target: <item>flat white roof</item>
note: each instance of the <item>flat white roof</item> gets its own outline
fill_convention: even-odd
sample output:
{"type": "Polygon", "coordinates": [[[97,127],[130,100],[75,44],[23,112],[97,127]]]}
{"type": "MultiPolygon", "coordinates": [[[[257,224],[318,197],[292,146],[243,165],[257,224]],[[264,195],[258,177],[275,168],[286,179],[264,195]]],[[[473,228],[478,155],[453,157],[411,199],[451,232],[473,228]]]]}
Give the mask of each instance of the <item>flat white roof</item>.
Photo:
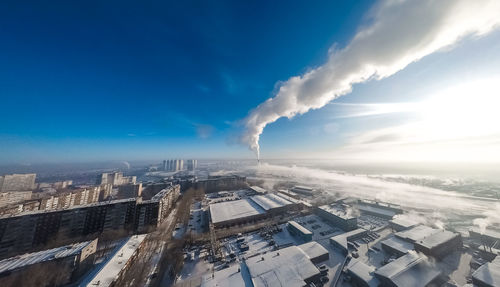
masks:
{"type": "Polygon", "coordinates": [[[319,206],[318,208],[326,212],[336,216],[345,220],[348,220],[356,218],[354,215],[349,212],[350,208],[351,207],[346,206],[342,206],[333,204],[331,205],[327,205],[319,206]]]}
{"type": "Polygon", "coordinates": [[[251,284],[249,276],[245,276],[244,266],[237,265],[233,265],[227,268],[214,272],[214,277],[212,277],[212,273],[207,274],[203,276],[201,286],[204,287],[223,287],[246,286],[252,286],[244,283],[246,282],[251,284]],[[240,268],[240,271],[237,270],[240,268]]]}
{"type": "Polygon", "coordinates": [[[241,218],[248,217],[264,213],[266,212],[258,205],[250,199],[242,199],[240,200],[228,201],[216,203],[210,205],[210,212],[213,223],[218,223],[241,218]]]}
{"type": "Polygon", "coordinates": [[[427,248],[431,249],[447,242],[459,236],[459,234],[455,233],[445,230],[441,230],[441,231],[434,233],[429,236],[428,236],[417,242],[418,244],[427,248]]]}
{"type": "Polygon", "coordinates": [[[258,193],[265,193],[268,191],[266,190],[265,189],[258,186],[252,186],[249,188],[258,193]]]}
{"type": "Polygon", "coordinates": [[[325,248],[320,244],[314,241],[312,241],[307,243],[299,245],[298,246],[306,255],[311,260],[319,257],[329,253],[327,249],[325,248]]]}
{"type": "Polygon", "coordinates": [[[47,261],[49,261],[76,255],[80,253],[82,249],[89,245],[93,241],[89,241],[68,245],[55,248],[32,253],[29,253],[5,259],[0,261],[0,274],[17,269],[47,261]]]}
{"type": "Polygon", "coordinates": [[[288,225],[289,224],[293,226],[304,234],[312,234],[312,232],[295,221],[291,220],[293,221],[288,221],[288,225]]]}
{"type": "Polygon", "coordinates": [[[136,235],[129,237],[116,253],[102,266],[98,273],[92,278],[87,278],[80,286],[97,286],[102,287],[109,286],[117,277],[120,272],[128,261],[134,254],[144,240],[147,234],[142,234],[140,235],[136,235]]]}
{"type": "Polygon", "coordinates": [[[411,252],[390,263],[381,267],[375,271],[375,274],[389,279],[397,286],[407,286],[422,287],[426,286],[441,274],[433,265],[425,259],[414,252],[411,252]]]}
{"type": "Polygon", "coordinates": [[[369,205],[362,204],[358,204],[358,209],[362,212],[369,212],[386,216],[391,217],[392,217],[397,214],[394,211],[382,208],[369,205]]]}
{"type": "Polygon", "coordinates": [[[348,246],[347,243],[350,238],[354,236],[357,236],[365,232],[367,232],[365,229],[359,228],[355,230],[354,230],[338,235],[331,237],[330,238],[330,242],[334,241],[335,242],[343,247],[347,250],[348,246]]]}
{"type": "Polygon", "coordinates": [[[315,266],[299,248],[295,246],[291,246],[280,250],[269,252],[263,255],[248,258],[246,262],[254,285],[256,287],[278,286],[297,287],[301,287],[305,285],[305,280],[319,274],[319,270],[315,266]]]}
{"type": "Polygon", "coordinates": [[[498,255],[493,262],[484,264],[475,271],[472,275],[473,279],[480,281],[484,283],[489,284],[489,286],[500,286],[500,258],[498,255]]]}
{"type": "Polygon", "coordinates": [[[381,242],[382,245],[385,245],[400,252],[405,254],[414,249],[414,245],[411,243],[402,239],[395,237],[391,237],[381,242]]]}
{"type": "Polygon", "coordinates": [[[418,224],[419,223],[410,220],[404,219],[402,219],[397,217],[389,221],[390,223],[406,228],[410,228],[418,224]]]}
{"type": "Polygon", "coordinates": [[[422,225],[418,225],[418,226],[411,228],[411,229],[395,233],[395,237],[396,236],[402,239],[410,241],[415,242],[419,241],[435,233],[440,231],[439,229],[435,229],[427,226],[422,225]]]}
{"type": "Polygon", "coordinates": [[[268,194],[251,196],[253,197],[250,198],[256,203],[263,209],[267,211],[268,210],[269,210],[286,206],[293,204],[292,202],[282,197],[275,194],[269,193],[268,194]]]}
{"type": "Polygon", "coordinates": [[[347,270],[355,276],[365,282],[368,286],[373,287],[379,286],[379,282],[378,279],[373,276],[373,273],[375,269],[373,266],[370,266],[356,259],[352,258],[349,262],[347,266],[347,270]]]}

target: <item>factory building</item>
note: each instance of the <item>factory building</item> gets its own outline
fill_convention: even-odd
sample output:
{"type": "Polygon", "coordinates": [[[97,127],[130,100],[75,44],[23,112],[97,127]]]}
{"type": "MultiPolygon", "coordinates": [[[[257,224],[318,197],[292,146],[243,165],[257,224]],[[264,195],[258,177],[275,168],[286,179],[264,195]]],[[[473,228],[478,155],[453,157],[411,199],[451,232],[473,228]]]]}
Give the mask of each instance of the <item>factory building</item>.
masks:
{"type": "Polygon", "coordinates": [[[376,269],[372,266],[368,265],[356,259],[352,258],[347,265],[346,270],[347,274],[351,276],[351,280],[355,285],[353,286],[366,287],[376,287],[380,284],[377,278],[372,274],[376,269]]]}
{"type": "Polygon", "coordinates": [[[495,287],[500,286],[500,254],[492,262],[486,263],[481,266],[472,274],[472,278],[474,286],[481,287],[495,287]]]}
{"type": "Polygon", "coordinates": [[[403,210],[397,205],[386,203],[374,201],[366,200],[358,200],[357,205],[358,210],[363,214],[366,214],[383,218],[388,219],[392,219],[395,215],[403,213],[403,210]]]}
{"type": "Polygon", "coordinates": [[[269,252],[260,256],[249,257],[246,262],[251,278],[254,287],[276,286],[299,287],[306,286],[311,283],[318,280],[320,276],[320,272],[304,253],[301,249],[296,246],[292,246],[275,251],[269,252]]]}
{"type": "Polygon", "coordinates": [[[500,249],[500,233],[492,230],[486,230],[482,231],[476,228],[472,228],[474,229],[469,230],[469,234],[470,238],[480,244],[485,245],[490,248],[493,248],[500,249]]]}
{"type": "Polygon", "coordinates": [[[315,210],[317,215],[330,222],[335,226],[347,231],[355,230],[357,227],[357,217],[354,216],[352,211],[350,207],[346,205],[342,204],[335,204],[331,205],[324,205],[319,207],[315,210]]]}
{"type": "Polygon", "coordinates": [[[210,214],[212,222],[216,228],[223,227],[227,227],[238,224],[244,224],[256,221],[257,220],[264,219],[267,215],[265,211],[259,205],[249,198],[241,199],[240,200],[228,201],[218,203],[210,204],[210,214]]]}
{"type": "Polygon", "coordinates": [[[343,253],[347,256],[348,250],[348,242],[351,242],[356,240],[366,235],[367,234],[367,230],[359,228],[355,230],[338,235],[330,238],[329,241],[331,245],[337,248],[343,253]]]}
{"type": "Polygon", "coordinates": [[[290,201],[276,194],[267,193],[262,195],[256,195],[251,197],[238,200],[228,201],[210,204],[210,213],[212,222],[215,227],[227,227],[238,224],[245,224],[277,215],[298,208],[299,204],[290,201]]]}
{"type": "Polygon", "coordinates": [[[286,211],[294,209],[297,205],[297,204],[286,199],[276,194],[271,193],[267,193],[267,194],[251,196],[251,200],[253,201],[261,207],[267,213],[273,215],[286,212],[286,211]]]}
{"type": "Polygon", "coordinates": [[[396,216],[395,218],[389,221],[389,225],[392,229],[393,230],[399,232],[399,231],[403,231],[409,229],[418,225],[418,223],[410,220],[399,218],[396,216]]]}
{"type": "Polygon", "coordinates": [[[414,243],[415,250],[423,253],[429,256],[432,256],[438,259],[442,259],[442,258],[456,250],[460,250],[462,246],[462,239],[460,234],[444,230],[441,230],[414,243]]]}
{"type": "Polygon", "coordinates": [[[312,188],[303,186],[294,186],[290,191],[294,193],[299,194],[310,196],[312,196],[314,194],[314,190],[312,188]]]}
{"type": "Polygon", "coordinates": [[[299,245],[298,246],[311,261],[315,264],[316,264],[329,260],[329,253],[327,249],[325,248],[320,244],[314,241],[313,241],[299,245]]]}
{"type": "Polygon", "coordinates": [[[57,285],[62,285],[67,284],[81,275],[89,269],[93,264],[94,255],[97,248],[97,238],[95,240],[63,246],[47,250],[25,254],[5,259],[0,261],[0,285],[5,286],[9,286],[8,280],[13,280],[19,283],[25,280],[31,280],[25,277],[43,276],[48,284],[57,277],[57,285]],[[58,272],[51,272],[53,268],[57,268],[58,272]],[[46,270],[46,272],[40,272],[40,270],[46,270]]]}
{"type": "Polygon", "coordinates": [[[406,255],[410,250],[414,250],[414,245],[411,243],[397,237],[391,237],[381,242],[381,246],[384,251],[391,255],[395,255],[396,257],[400,257],[406,255]]]}
{"type": "MultiPolygon", "coordinates": [[[[436,269],[428,260],[414,252],[410,252],[392,262],[377,269],[374,273],[377,278],[381,283],[382,286],[395,287],[420,286],[428,286],[439,281],[440,279],[441,272],[436,269]]],[[[440,284],[436,284],[436,286],[440,286],[440,284]]]]}
{"type": "Polygon", "coordinates": [[[290,233],[291,234],[300,238],[305,242],[311,242],[313,233],[295,221],[288,221],[287,228],[290,233]]]}

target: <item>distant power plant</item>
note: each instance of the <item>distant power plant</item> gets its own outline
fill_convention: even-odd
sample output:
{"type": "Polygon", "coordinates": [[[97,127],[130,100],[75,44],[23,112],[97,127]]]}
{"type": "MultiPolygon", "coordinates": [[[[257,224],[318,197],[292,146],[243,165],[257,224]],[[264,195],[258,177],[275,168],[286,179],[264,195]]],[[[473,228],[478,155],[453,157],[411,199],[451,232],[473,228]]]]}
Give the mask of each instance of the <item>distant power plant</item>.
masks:
{"type": "MultiPolygon", "coordinates": [[[[178,159],[172,159],[170,160],[164,160],[163,162],[162,169],[163,171],[174,172],[184,170],[184,160],[178,159]]],[[[186,169],[189,171],[193,171],[196,169],[197,165],[197,160],[189,159],[190,160],[186,160],[186,169]]]]}

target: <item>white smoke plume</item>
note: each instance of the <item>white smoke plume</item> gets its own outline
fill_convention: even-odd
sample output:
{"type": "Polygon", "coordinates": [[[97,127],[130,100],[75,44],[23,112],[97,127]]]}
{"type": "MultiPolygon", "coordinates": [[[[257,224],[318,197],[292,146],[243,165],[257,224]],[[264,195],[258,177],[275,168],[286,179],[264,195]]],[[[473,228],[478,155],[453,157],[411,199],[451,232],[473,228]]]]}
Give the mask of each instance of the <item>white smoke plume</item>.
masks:
{"type": "Polygon", "coordinates": [[[293,77],[281,83],[275,96],[267,100],[251,111],[244,121],[246,130],[240,140],[260,157],[259,138],[266,126],[282,117],[291,118],[298,114],[303,114],[312,109],[319,109],[336,98],[351,92],[353,84],[364,82],[371,79],[381,80],[401,70],[411,63],[444,48],[448,48],[464,37],[483,35],[497,28],[500,23],[500,0],[383,0],[374,7],[369,26],[361,27],[347,46],[339,50],[331,47],[327,62],[321,66],[310,70],[302,75],[293,77]]]}

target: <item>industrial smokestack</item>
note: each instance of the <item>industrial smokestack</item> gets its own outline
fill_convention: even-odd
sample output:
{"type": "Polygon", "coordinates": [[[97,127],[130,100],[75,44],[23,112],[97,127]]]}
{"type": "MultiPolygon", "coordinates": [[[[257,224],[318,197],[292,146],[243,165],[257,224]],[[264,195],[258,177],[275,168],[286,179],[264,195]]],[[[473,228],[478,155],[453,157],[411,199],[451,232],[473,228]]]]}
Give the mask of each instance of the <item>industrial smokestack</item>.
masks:
{"type": "Polygon", "coordinates": [[[276,95],[253,109],[244,120],[245,128],[241,141],[254,151],[259,160],[260,154],[259,138],[265,127],[282,117],[291,118],[298,114],[303,114],[312,109],[319,109],[336,98],[351,92],[353,84],[364,82],[371,79],[381,80],[401,70],[411,63],[417,61],[426,56],[454,44],[463,37],[483,35],[497,28],[500,22],[500,0],[443,0],[439,1],[427,0],[384,0],[377,4],[370,15],[370,25],[361,27],[347,46],[339,50],[334,47],[330,49],[327,62],[323,65],[308,71],[302,75],[293,77],[280,84],[276,95]]]}

